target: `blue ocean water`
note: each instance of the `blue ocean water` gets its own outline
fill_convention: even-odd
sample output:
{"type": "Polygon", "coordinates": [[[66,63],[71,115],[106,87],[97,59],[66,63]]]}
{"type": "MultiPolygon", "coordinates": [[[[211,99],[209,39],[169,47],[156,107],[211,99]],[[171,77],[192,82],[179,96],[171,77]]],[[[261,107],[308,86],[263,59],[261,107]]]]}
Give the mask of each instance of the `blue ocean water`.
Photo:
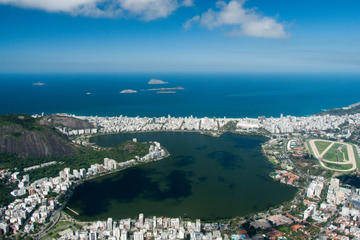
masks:
{"type": "Polygon", "coordinates": [[[195,73],[133,73],[129,74],[0,74],[0,113],[55,113],[62,112],[83,115],[113,116],[117,115],[138,116],[178,116],[239,117],[278,116],[282,113],[286,115],[303,116],[313,114],[325,109],[344,106],[360,101],[360,75],[344,74],[232,74],[219,73],[215,74],[195,73]],[[146,91],[146,89],[168,87],[183,87],[183,90],[176,90],[176,93],[158,93],[154,91],[146,91]],[[148,85],[148,81],[152,78],[157,78],[169,83],[164,85],[148,85]],[[132,94],[119,94],[123,89],[133,89],[139,92],[132,94]],[[41,86],[32,84],[37,82],[45,83],[41,86]]]}

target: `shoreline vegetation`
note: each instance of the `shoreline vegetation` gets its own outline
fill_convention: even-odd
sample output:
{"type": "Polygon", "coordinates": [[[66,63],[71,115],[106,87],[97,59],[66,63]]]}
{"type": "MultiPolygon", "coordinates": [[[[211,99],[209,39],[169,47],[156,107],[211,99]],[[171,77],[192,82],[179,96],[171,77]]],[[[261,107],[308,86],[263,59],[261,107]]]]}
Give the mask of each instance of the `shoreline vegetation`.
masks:
{"type": "Polygon", "coordinates": [[[115,159],[119,162],[124,162],[133,158],[137,155],[145,155],[149,145],[148,143],[135,143],[128,141],[120,145],[109,148],[96,148],[80,146],[75,148],[76,154],[71,156],[67,156],[51,158],[20,158],[13,154],[0,154],[0,159],[7,159],[7,162],[2,161],[3,163],[2,168],[16,169],[21,172],[19,176],[28,175],[32,181],[45,177],[53,177],[58,175],[58,172],[62,170],[66,167],[73,169],[88,168],[92,164],[101,164],[104,158],[108,158],[115,159]],[[36,164],[46,163],[54,160],[58,164],[47,167],[40,168],[30,171],[24,172],[23,169],[30,167],[36,164]]]}

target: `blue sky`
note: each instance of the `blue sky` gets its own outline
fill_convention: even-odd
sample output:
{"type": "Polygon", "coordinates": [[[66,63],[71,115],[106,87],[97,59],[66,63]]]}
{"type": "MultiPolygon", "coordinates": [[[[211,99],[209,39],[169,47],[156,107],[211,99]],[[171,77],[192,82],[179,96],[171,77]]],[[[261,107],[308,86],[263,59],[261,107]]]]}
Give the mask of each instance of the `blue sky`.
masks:
{"type": "Polygon", "coordinates": [[[354,0],[246,0],[214,1],[204,0],[16,0],[0,0],[0,72],[7,73],[48,72],[360,72],[360,1],[354,0]]]}

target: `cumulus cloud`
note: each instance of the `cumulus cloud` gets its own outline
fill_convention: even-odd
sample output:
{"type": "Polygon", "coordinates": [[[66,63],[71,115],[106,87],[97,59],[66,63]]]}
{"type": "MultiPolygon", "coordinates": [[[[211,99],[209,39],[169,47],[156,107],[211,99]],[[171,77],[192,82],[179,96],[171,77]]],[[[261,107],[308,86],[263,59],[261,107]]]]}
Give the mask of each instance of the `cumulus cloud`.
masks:
{"type": "Polygon", "coordinates": [[[194,5],[194,0],[183,0],[182,3],[183,6],[190,7],[194,5]]]}
{"type": "Polygon", "coordinates": [[[243,25],[242,29],[244,34],[248,36],[260,37],[279,38],[283,38],[289,36],[285,33],[283,25],[277,22],[273,19],[271,18],[265,17],[256,21],[251,21],[248,23],[243,25]]]}
{"type": "Polygon", "coordinates": [[[158,18],[166,17],[172,13],[178,6],[178,4],[177,0],[119,0],[120,4],[121,7],[131,13],[140,16],[146,20],[152,20],[158,18]]]}
{"type": "Polygon", "coordinates": [[[200,20],[200,16],[194,16],[194,17],[186,21],[183,25],[183,26],[185,30],[189,30],[194,22],[198,22],[200,20]]]}
{"type": "Polygon", "coordinates": [[[218,10],[209,9],[208,11],[185,22],[184,27],[185,29],[189,29],[194,22],[198,22],[202,25],[210,29],[223,26],[231,26],[232,28],[229,34],[234,35],[242,35],[254,37],[271,38],[286,38],[288,35],[285,31],[283,24],[279,23],[275,19],[258,14],[254,9],[246,9],[244,6],[245,0],[230,0],[229,2],[219,1],[216,4],[218,10]]]}
{"type": "Polygon", "coordinates": [[[60,11],[65,12],[71,12],[80,8],[90,6],[95,4],[99,1],[97,0],[46,0],[48,1],[40,0],[0,0],[0,4],[6,4],[20,7],[29,8],[40,9],[52,12],[56,12],[60,11]]]}
{"type": "Polygon", "coordinates": [[[96,17],[106,17],[129,16],[139,17],[144,20],[148,21],[169,16],[176,9],[181,6],[191,6],[194,2],[191,0],[183,0],[180,5],[177,0],[0,0],[0,4],[5,4],[25,8],[39,9],[51,12],[63,12],[75,15],[82,15],[96,17]]]}

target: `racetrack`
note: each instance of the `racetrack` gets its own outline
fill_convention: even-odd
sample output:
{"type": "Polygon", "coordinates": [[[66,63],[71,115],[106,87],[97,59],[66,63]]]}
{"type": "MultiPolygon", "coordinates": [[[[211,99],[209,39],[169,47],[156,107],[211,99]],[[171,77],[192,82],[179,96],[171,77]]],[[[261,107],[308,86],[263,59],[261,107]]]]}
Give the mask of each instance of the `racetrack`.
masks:
{"type": "Polygon", "coordinates": [[[309,141],[309,144],[315,156],[319,161],[322,167],[329,170],[334,171],[343,172],[347,172],[354,171],[356,168],[356,160],[353,147],[351,144],[345,143],[335,142],[327,140],[317,139],[313,139],[309,141]],[[342,162],[336,162],[323,159],[323,157],[331,148],[335,143],[344,144],[347,148],[348,153],[348,157],[349,159],[342,162]],[[316,141],[331,142],[331,143],[321,154],[319,153],[315,143],[316,141]],[[349,169],[339,169],[331,168],[325,165],[324,162],[327,163],[339,165],[350,164],[353,166],[349,169]]]}

